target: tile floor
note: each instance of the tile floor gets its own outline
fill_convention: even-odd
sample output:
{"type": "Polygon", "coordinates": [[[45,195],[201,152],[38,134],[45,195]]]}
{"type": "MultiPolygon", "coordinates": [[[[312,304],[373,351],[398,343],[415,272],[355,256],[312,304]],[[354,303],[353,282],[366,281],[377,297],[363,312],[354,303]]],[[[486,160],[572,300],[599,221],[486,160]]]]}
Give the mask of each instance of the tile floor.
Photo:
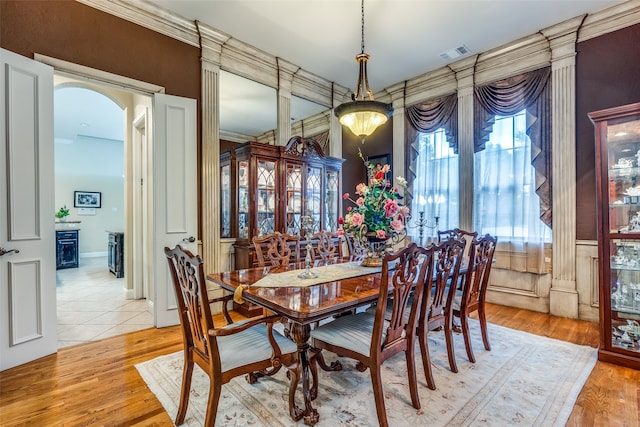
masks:
{"type": "Polygon", "coordinates": [[[153,327],[153,316],[147,309],[147,300],[124,300],[124,278],[117,278],[108,270],[106,257],[93,257],[91,258],[80,258],[80,268],[56,270],[57,296],[58,348],[84,343],[147,328],[153,327]]]}

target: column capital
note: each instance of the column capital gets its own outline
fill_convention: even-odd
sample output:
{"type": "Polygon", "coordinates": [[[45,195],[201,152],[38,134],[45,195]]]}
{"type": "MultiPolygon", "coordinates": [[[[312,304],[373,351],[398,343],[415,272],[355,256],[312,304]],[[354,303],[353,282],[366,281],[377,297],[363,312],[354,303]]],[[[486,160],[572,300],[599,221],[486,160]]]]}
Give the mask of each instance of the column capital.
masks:
{"type": "Polygon", "coordinates": [[[576,44],[578,35],[578,31],[584,20],[587,15],[583,15],[562,22],[558,24],[540,31],[548,40],[551,51],[551,59],[552,63],[559,60],[569,57],[574,57],[576,54],[576,44]]]}

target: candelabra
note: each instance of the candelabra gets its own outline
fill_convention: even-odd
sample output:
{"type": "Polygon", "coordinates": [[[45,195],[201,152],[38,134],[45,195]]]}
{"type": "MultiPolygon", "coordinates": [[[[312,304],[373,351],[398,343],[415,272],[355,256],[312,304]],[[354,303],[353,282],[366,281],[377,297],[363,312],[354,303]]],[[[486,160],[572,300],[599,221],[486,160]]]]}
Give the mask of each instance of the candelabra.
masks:
{"type": "Polygon", "coordinates": [[[313,217],[309,216],[302,216],[300,220],[301,222],[301,227],[304,231],[307,239],[306,246],[305,268],[304,272],[299,274],[298,277],[302,279],[307,279],[314,278],[318,277],[317,274],[311,271],[311,264],[313,263],[312,250],[311,240],[310,239],[313,232],[313,227],[314,221],[313,217]]]}
{"type": "Polygon", "coordinates": [[[433,223],[426,219],[424,215],[424,211],[419,211],[419,218],[414,221],[412,226],[411,217],[406,225],[410,228],[418,228],[420,244],[420,246],[423,246],[423,242],[424,228],[435,229],[437,233],[439,222],[439,216],[435,216],[433,223]]]}

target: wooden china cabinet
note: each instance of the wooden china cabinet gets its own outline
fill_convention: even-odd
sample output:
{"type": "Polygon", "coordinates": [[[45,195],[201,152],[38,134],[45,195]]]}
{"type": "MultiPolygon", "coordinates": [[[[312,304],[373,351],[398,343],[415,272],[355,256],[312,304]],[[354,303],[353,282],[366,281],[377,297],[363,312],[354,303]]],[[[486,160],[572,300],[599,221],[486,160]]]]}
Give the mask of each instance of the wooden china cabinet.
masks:
{"type": "Polygon", "coordinates": [[[237,215],[235,254],[235,268],[247,268],[257,264],[255,253],[251,247],[251,241],[254,236],[262,236],[277,231],[290,234],[301,234],[300,223],[301,217],[307,215],[314,218],[314,231],[324,230],[336,232],[338,227],[337,221],[339,214],[341,182],[340,175],[343,159],[326,156],[318,143],[312,138],[293,137],[285,147],[255,142],[248,142],[235,149],[235,175],[236,186],[235,203],[237,215]]]}
{"type": "MultiPolygon", "coordinates": [[[[276,231],[301,236],[301,251],[306,249],[304,233],[301,229],[301,216],[310,216],[314,219],[313,226],[314,232],[321,230],[337,232],[340,212],[341,178],[342,159],[326,156],[318,142],[313,139],[296,136],[290,139],[286,146],[277,146],[256,142],[247,142],[235,148],[233,153],[221,153],[221,236],[237,238],[234,247],[236,269],[249,268],[258,265],[252,243],[252,237],[266,235],[276,231]]],[[[235,307],[242,313],[243,307],[235,307]]]]}
{"type": "Polygon", "coordinates": [[[640,370],[640,103],[588,113],[595,126],[596,158],[599,272],[600,340],[599,359],[640,370]]]}

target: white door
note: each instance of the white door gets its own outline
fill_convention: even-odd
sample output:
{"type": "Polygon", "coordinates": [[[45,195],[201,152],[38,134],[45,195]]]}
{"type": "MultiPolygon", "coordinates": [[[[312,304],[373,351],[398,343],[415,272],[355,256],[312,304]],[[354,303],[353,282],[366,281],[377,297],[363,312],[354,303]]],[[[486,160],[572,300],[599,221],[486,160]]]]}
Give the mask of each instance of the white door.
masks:
{"type": "Polygon", "coordinates": [[[54,207],[53,68],[0,48],[0,154],[0,245],[3,249],[0,258],[0,371],[57,352],[57,341],[54,207]]]}
{"type": "Polygon", "coordinates": [[[195,254],[197,250],[197,203],[196,104],[196,100],[155,93],[153,109],[153,184],[154,205],[153,212],[154,314],[156,327],[179,324],[175,292],[171,279],[167,260],[164,254],[164,248],[180,244],[195,254]]]}

